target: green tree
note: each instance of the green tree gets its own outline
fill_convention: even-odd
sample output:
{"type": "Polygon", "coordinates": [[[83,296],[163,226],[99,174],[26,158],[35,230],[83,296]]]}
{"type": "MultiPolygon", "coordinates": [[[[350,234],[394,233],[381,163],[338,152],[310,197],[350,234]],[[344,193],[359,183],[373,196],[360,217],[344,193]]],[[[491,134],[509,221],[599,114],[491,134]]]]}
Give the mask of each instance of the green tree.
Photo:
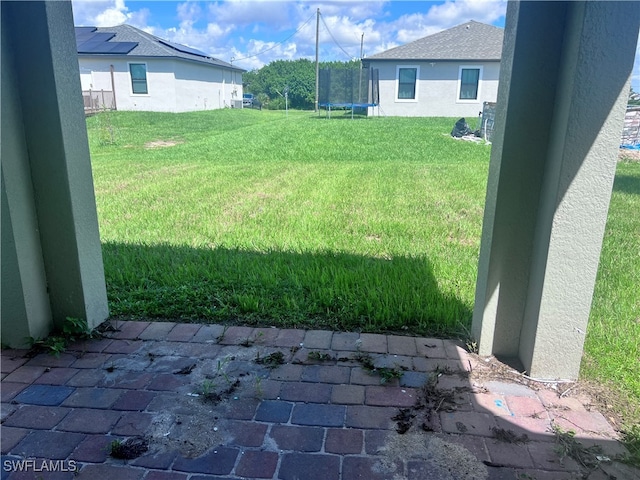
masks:
{"type": "MultiPolygon", "coordinates": [[[[313,109],[315,101],[315,62],[305,59],[296,60],[277,60],[270,63],[257,70],[248,72],[243,75],[244,90],[257,96],[262,102],[265,108],[278,109],[285,109],[284,95],[286,86],[288,90],[289,107],[296,109],[313,109]]],[[[360,61],[342,62],[321,62],[319,67],[336,69],[349,68],[358,69],[360,61]]]]}
{"type": "Polygon", "coordinates": [[[636,106],[640,105],[640,94],[639,94],[633,90],[633,87],[631,87],[628,100],[628,105],[636,106]]]}

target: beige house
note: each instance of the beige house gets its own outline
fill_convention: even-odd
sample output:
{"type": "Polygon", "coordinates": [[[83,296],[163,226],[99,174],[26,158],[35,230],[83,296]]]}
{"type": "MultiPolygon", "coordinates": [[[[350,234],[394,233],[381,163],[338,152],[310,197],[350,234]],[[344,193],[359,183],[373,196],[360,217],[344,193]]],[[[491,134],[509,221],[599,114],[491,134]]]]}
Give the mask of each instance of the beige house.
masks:
{"type": "Polygon", "coordinates": [[[380,113],[391,116],[416,116],[477,117],[485,102],[496,102],[504,31],[500,28],[472,21],[362,59],[364,66],[379,70],[380,113]]]}

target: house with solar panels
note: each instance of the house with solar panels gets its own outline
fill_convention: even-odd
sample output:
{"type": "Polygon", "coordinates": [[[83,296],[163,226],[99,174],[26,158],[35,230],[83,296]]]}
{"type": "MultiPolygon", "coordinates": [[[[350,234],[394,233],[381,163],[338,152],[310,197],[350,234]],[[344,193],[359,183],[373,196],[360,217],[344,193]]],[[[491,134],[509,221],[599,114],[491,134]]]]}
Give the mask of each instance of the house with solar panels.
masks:
{"type": "Polygon", "coordinates": [[[379,77],[379,107],[386,116],[433,116],[474,118],[482,111],[484,102],[496,102],[497,95],[504,29],[470,20],[463,24],[394,48],[363,58],[363,67],[378,69],[379,77]]]}
{"type": "Polygon", "coordinates": [[[129,25],[121,25],[113,27],[76,27],[75,32],[81,81],[86,112],[102,109],[175,112],[218,109],[228,107],[242,108],[242,75],[244,70],[192,48],[161,39],[129,25]]]}

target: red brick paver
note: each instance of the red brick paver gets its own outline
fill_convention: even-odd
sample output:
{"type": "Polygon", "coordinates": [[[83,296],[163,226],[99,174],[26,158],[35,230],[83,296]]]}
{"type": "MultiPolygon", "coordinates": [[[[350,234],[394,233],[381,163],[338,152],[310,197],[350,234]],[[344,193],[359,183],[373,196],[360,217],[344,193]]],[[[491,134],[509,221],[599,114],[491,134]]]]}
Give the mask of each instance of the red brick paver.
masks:
{"type": "MultiPolygon", "coordinates": [[[[601,445],[610,459],[624,452],[608,419],[592,408],[588,398],[563,393],[544,384],[503,379],[492,370],[488,380],[474,374],[495,362],[467,353],[462,344],[441,339],[349,332],[188,324],[117,321],[118,331],[105,333],[105,338],[75,342],[59,358],[41,354],[29,359],[26,351],[8,350],[2,351],[2,454],[9,459],[35,458],[78,462],[81,472],[54,472],[46,479],[198,480],[256,478],[287,480],[370,480],[444,478],[453,475],[440,460],[451,457],[440,452],[423,453],[435,435],[448,453],[458,449],[477,462],[471,470],[488,473],[489,480],[508,478],[577,479],[586,472],[571,458],[559,459],[551,426],[574,431],[578,440],[586,445],[601,445]],[[111,442],[137,436],[153,437],[150,450],[131,460],[115,460],[109,456],[111,442]],[[254,361],[276,352],[283,353],[283,365],[263,365],[254,361]],[[384,379],[380,368],[396,368],[401,378],[384,379]],[[518,436],[518,442],[502,442],[500,432],[518,436]],[[369,356],[376,370],[363,368],[362,355],[369,356]],[[219,398],[203,396],[204,386],[222,394],[219,398]],[[402,427],[402,419],[409,419],[408,431],[402,427]],[[424,386],[434,381],[436,392],[424,386]]],[[[640,477],[627,467],[613,461],[601,474],[623,478],[640,477]]],[[[33,478],[33,472],[13,473],[8,480],[33,478]]]]}

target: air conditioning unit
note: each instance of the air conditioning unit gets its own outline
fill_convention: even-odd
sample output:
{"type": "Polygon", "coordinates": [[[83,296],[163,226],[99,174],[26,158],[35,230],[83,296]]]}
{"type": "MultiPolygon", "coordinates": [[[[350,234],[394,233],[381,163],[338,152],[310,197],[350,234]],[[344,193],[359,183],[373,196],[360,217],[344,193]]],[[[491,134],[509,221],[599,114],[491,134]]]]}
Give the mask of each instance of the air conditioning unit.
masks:
{"type": "Polygon", "coordinates": [[[231,100],[231,108],[243,108],[243,104],[242,99],[235,99],[231,100]]]}

